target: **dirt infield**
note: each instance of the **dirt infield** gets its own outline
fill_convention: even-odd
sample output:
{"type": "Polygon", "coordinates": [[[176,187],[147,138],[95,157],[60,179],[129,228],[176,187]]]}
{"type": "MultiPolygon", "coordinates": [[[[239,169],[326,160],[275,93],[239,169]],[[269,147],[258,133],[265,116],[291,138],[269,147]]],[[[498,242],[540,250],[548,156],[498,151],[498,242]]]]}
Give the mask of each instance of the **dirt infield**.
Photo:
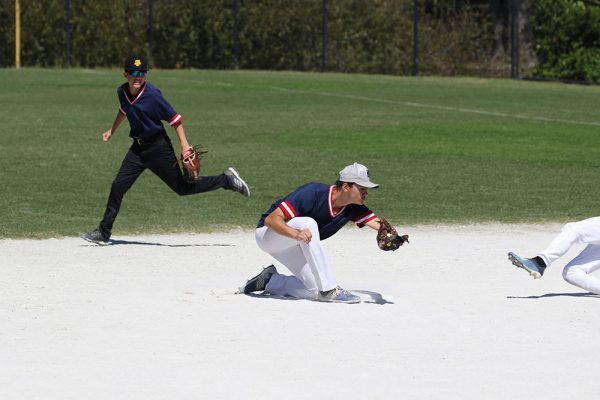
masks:
{"type": "MultiPolygon", "coordinates": [[[[366,301],[358,305],[332,304],[233,294],[242,283],[274,260],[257,248],[252,231],[241,231],[212,234],[118,237],[109,247],[90,246],[76,237],[46,240],[0,240],[0,398],[4,400],[185,399],[299,399],[332,397],[350,399],[533,399],[592,398],[595,394],[600,325],[598,298],[562,281],[561,267],[582,248],[576,248],[549,268],[542,280],[535,281],[507,261],[507,250],[527,256],[544,247],[560,229],[560,225],[525,225],[425,226],[407,229],[412,242],[393,254],[377,250],[374,231],[349,228],[324,242],[340,285],[359,292],[366,301]]],[[[275,263],[281,273],[287,270],[275,263]]]]}

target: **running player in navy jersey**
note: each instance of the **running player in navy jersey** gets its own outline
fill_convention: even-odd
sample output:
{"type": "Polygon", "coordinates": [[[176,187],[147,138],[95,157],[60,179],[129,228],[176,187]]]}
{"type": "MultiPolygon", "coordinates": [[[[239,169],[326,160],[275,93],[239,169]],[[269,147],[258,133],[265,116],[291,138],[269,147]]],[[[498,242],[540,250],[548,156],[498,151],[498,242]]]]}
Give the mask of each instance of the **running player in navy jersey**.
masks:
{"type": "Polygon", "coordinates": [[[155,174],[178,195],[187,195],[211,191],[221,188],[233,190],[248,198],[250,193],[247,185],[234,168],[230,168],[221,175],[213,176],[204,176],[192,183],[185,180],[179,167],[171,141],[161,122],[165,121],[174,128],[180,143],[182,152],[190,148],[182,123],[183,116],[176,112],[163,96],[160,90],[146,81],[148,67],[147,60],[142,55],[132,55],[125,60],[124,75],[127,81],[117,89],[120,107],[111,128],[102,134],[103,141],[108,142],[122,122],[127,119],[130,125],[130,136],[133,141],[112,184],[104,216],[97,229],[81,233],[81,238],[97,244],[108,244],[114,222],[119,211],[123,197],[145,169],[149,169],[155,174]]]}
{"type": "Polygon", "coordinates": [[[377,188],[378,185],[370,181],[367,168],[363,165],[355,163],[344,168],[340,173],[338,181],[333,185],[318,183],[305,184],[283,198],[276,201],[261,217],[256,228],[255,235],[258,246],[284,265],[292,272],[293,276],[279,274],[273,264],[248,281],[241,291],[248,293],[259,291],[265,291],[270,294],[330,302],[356,303],[361,301],[359,297],[338,286],[329,262],[323,249],[321,241],[331,237],[350,221],[360,227],[367,226],[375,230],[379,230],[379,218],[364,204],[369,188],[377,188]]]}

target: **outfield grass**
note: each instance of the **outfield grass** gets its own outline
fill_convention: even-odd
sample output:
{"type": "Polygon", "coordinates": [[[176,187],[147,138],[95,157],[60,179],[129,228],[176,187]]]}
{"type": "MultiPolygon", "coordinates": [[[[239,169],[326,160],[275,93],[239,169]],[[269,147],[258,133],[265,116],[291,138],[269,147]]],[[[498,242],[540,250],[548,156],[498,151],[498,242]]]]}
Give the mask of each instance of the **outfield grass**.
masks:
{"type": "MultiPolygon", "coordinates": [[[[382,187],[370,193],[368,205],[400,226],[424,223],[525,222],[562,221],[598,215],[600,159],[600,117],[597,111],[599,87],[515,81],[462,78],[428,78],[279,72],[158,70],[149,73],[149,81],[157,85],[176,110],[183,114],[190,143],[202,143],[211,150],[204,162],[204,174],[216,174],[233,164],[252,187],[250,200],[223,190],[194,196],[177,197],[154,175],[147,171],[127,194],[113,233],[199,231],[254,226],[260,214],[277,198],[307,181],[333,182],[342,167],[357,160],[369,166],[372,179],[382,187]]],[[[0,137],[2,195],[0,199],[0,238],[68,236],[96,227],[103,212],[109,188],[129,144],[127,123],[122,127],[108,144],[101,142],[101,133],[109,128],[117,111],[116,87],[124,80],[118,70],[22,70],[0,70],[2,130],[0,137]]]]}

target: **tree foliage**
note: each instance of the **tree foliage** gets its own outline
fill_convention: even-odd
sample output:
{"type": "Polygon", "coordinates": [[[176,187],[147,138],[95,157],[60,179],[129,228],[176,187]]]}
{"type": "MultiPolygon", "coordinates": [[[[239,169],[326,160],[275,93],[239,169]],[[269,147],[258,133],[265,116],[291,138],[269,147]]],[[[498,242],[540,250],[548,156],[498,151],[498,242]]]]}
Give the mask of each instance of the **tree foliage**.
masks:
{"type": "Polygon", "coordinates": [[[591,6],[582,1],[566,0],[534,0],[531,6],[531,25],[534,31],[535,49],[539,59],[539,63],[535,71],[536,76],[547,78],[600,82],[600,7],[591,6]]]}
{"type": "MultiPolygon", "coordinates": [[[[413,0],[226,0],[70,0],[71,43],[67,46],[66,0],[21,0],[21,65],[26,66],[55,66],[104,67],[119,66],[129,52],[143,52],[149,56],[152,66],[160,68],[269,69],[316,71],[321,70],[324,54],[323,42],[326,37],[326,69],[332,71],[410,75],[413,67],[413,0]],[[327,36],[323,30],[323,4],[327,4],[327,36]],[[234,4],[237,4],[236,23],[234,28],[234,4]]],[[[509,51],[509,12],[511,0],[419,0],[419,71],[424,74],[453,75],[506,76],[510,69],[509,51]]],[[[522,35],[527,41],[521,48],[528,48],[531,41],[539,62],[533,72],[539,77],[600,81],[600,7],[593,7],[589,1],[565,0],[520,0],[522,13],[532,35],[522,35]]],[[[13,66],[15,42],[14,0],[0,0],[0,66],[13,66]]],[[[529,59],[521,61],[524,66],[537,65],[529,59]]]]}

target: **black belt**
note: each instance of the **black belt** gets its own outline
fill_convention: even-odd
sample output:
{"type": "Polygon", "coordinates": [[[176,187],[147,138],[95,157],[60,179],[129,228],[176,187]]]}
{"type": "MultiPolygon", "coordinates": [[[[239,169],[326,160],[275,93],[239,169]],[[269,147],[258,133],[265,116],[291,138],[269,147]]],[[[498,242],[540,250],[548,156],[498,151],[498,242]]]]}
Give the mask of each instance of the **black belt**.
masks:
{"type": "Polygon", "coordinates": [[[153,136],[146,138],[133,138],[133,141],[139,145],[140,147],[144,147],[149,145],[155,142],[162,137],[164,137],[164,133],[160,133],[153,136]]]}

